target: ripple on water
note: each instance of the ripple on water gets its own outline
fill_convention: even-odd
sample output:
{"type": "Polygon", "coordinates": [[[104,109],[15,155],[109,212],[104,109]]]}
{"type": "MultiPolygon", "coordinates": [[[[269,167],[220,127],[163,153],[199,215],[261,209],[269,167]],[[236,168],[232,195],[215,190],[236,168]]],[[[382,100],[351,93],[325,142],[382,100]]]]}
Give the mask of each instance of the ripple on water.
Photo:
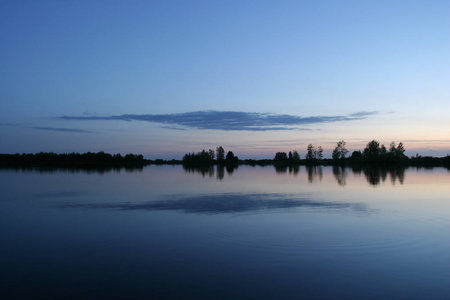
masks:
{"type": "MultiPolygon", "coordinates": [[[[278,221],[265,223],[263,218],[258,218],[258,222],[243,222],[233,223],[236,218],[232,219],[229,223],[223,222],[215,224],[211,229],[209,243],[221,243],[238,251],[245,251],[255,254],[270,255],[278,257],[297,255],[305,257],[347,255],[374,255],[413,254],[428,253],[430,249],[439,250],[450,247],[448,243],[442,240],[442,234],[448,236],[450,221],[446,212],[431,214],[426,212],[412,211],[393,212],[391,211],[360,218],[347,214],[342,215],[338,224],[333,223],[334,219],[327,219],[325,213],[317,216],[322,219],[312,225],[305,226],[305,223],[301,222],[294,224],[287,222],[283,227],[283,216],[277,215],[278,221]],[[278,226],[273,226],[274,222],[278,226]]],[[[250,218],[253,216],[241,216],[237,218],[250,218]]],[[[269,213],[267,219],[272,218],[269,213]]]]}

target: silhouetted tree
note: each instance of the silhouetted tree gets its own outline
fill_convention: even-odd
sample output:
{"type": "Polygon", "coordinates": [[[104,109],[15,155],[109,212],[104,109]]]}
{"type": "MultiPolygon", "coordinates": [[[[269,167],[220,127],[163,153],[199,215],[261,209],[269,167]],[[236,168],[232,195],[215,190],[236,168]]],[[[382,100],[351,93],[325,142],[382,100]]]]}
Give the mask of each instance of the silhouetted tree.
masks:
{"type": "Polygon", "coordinates": [[[202,161],[209,161],[211,160],[210,157],[209,153],[207,152],[203,149],[198,155],[199,155],[199,159],[202,161]]]}
{"type": "Polygon", "coordinates": [[[335,148],[332,153],[332,156],[333,160],[341,160],[345,159],[346,155],[347,155],[348,151],[345,146],[346,144],[347,143],[343,140],[342,140],[338,142],[336,147],[335,148]]]}
{"type": "Polygon", "coordinates": [[[234,155],[235,154],[231,151],[228,151],[226,157],[226,159],[225,159],[227,163],[233,162],[237,162],[238,161],[238,157],[234,155]]]}
{"type": "Polygon", "coordinates": [[[389,154],[396,159],[406,158],[404,157],[406,157],[404,153],[405,151],[404,147],[402,142],[401,141],[397,147],[396,146],[395,142],[391,142],[389,150],[389,154]]]}
{"type": "Polygon", "coordinates": [[[287,154],[284,152],[277,152],[274,158],[274,160],[279,161],[284,161],[288,159],[287,154]]]}
{"type": "Polygon", "coordinates": [[[223,147],[221,146],[220,146],[216,148],[216,153],[217,161],[220,162],[224,160],[225,156],[225,151],[223,147]]]}
{"type": "Polygon", "coordinates": [[[389,148],[389,153],[394,155],[396,151],[396,145],[394,141],[392,141],[389,148]]]}
{"type": "Polygon", "coordinates": [[[123,158],[119,152],[118,154],[114,154],[113,157],[114,161],[121,162],[123,161],[123,158]]]}
{"type": "Polygon", "coordinates": [[[203,149],[202,151],[197,153],[198,154],[192,153],[188,153],[183,156],[183,163],[211,163],[213,159],[212,159],[209,150],[208,152],[203,149]]]}
{"type": "Polygon", "coordinates": [[[358,164],[362,162],[363,159],[362,152],[359,150],[355,151],[353,151],[351,157],[350,156],[350,161],[353,163],[358,163],[358,164]]]}
{"type": "Polygon", "coordinates": [[[379,141],[373,140],[367,144],[363,152],[363,156],[366,160],[370,161],[374,161],[378,159],[379,159],[381,152],[379,141]]]}
{"type": "Polygon", "coordinates": [[[385,146],[384,145],[383,143],[380,148],[380,158],[385,158],[387,153],[387,150],[385,146]]]}
{"type": "Polygon", "coordinates": [[[358,158],[362,157],[362,154],[360,150],[356,150],[358,151],[353,151],[352,154],[352,156],[350,157],[354,158],[358,158]]]}
{"type": "Polygon", "coordinates": [[[323,150],[321,146],[318,146],[317,149],[311,144],[310,143],[307,147],[307,153],[305,158],[308,160],[321,159],[322,159],[323,155],[323,150]]]}
{"type": "Polygon", "coordinates": [[[294,161],[298,161],[300,160],[300,156],[298,152],[295,150],[293,152],[292,160],[294,161]]]}
{"type": "Polygon", "coordinates": [[[210,158],[210,160],[214,160],[215,154],[214,150],[213,149],[209,149],[208,152],[208,154],[210,158]]]}
{"type": "MultiPolygon", "coordinates": [[[[404,146],[402,142],[401,141],[397,147],[397,152],[396,150],[397,156],[405,156],[404,151],[405,153],[405,149],[404,146]]],[[[449,155],[446,156],[449,157],[449,155]]]]}
{"type": "Polygon", "coordinates": [[[353,151],[352,154],[351,158],[354,160],[359,160],[363,157],[362,156],[361,150],[356,150],[358,151],[353,151]]]}
{"type": "Polygon", "coordinates": [[[307,147],[307,153],[305,157],[305,159],[309,160],[313,160],[315,157],[315,149],[313,145],[311,144],[310,143],[307,147]]]}
{"type": "Polygon", "coordinates": [[[293,156],[292,152],[290,150],[288,154],[288,159],[291,160],[292,160],[293,156]]]}
{"type": "Polygon", "coordinates": [[[318,147],[314,154],[315,154],[315,158],[318,159],[322,159],[323,155],[323,150],[321,146],[318,146],[318,147]]]}

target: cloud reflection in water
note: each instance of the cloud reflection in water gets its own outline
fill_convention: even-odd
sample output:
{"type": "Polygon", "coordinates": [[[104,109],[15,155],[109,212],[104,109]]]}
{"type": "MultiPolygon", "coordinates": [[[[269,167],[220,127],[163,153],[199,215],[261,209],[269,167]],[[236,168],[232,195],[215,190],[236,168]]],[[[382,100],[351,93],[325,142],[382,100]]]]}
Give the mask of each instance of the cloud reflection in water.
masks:
{"type": "Polygon", "coordinates": [[[186,213],[209,214],[245,213],[281,209],[304,208],[335,210],[351,210],[361,212],[368,212],[369,210],[364,204],[358,203],[347,203],[327,201],[321,201],[313,200],[305,196],[281,194],[254,194],[227,193],[223,194],[190,196],[188,197],[179,195],[167,197],[166,199],[158,201],[137,202],[95,203],[66,204],[61,206],[63,208],[81,208],[104,209],[131,210],[145,210],[154,211],[167,210],[182,211],[186,213]]]}

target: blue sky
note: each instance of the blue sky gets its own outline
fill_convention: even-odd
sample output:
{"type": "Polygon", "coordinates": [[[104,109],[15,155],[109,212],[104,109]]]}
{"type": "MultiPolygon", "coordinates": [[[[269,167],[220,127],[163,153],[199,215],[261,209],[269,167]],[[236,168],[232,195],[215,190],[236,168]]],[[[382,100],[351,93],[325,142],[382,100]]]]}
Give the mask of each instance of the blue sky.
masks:
{"type": "Polygon", "coordinates": [[[0,9],[0,153],[53,151],[58,152],[103,151],[113,153],[141,153],[150,158],[180,158],[184,153],[221,146],[241,157],[272,158],[276,152],[296,150],[303,156],[309,143],[322,146],[327,157],[338,141],[344,139],[350,151],[362,149],[373,138],[387,145],[392,141],[403,142],[409,155],[416,154],[442,156],[450,152],[450,32],[450,1],[1,1],[0,9]]]}

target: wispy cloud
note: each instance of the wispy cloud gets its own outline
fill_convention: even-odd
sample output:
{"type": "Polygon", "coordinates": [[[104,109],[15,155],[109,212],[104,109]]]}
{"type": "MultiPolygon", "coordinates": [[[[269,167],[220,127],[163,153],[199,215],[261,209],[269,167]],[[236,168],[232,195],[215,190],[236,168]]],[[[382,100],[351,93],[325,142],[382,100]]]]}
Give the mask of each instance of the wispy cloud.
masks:
{"type": "Polygon", "coordinates": [[[0,121],[0,127],[6,127],[23,128],[39,130],[50,131],[64,132],[81,133],[92,133],[92,131],[82,130],[83,129],[69,128],[52,127],[38,126],[34,126],[30,124],[22,124],[2,123],[0,121]]]}
{"type": "Polygon", "coordinates": [[[186,130],[185,128],[174,126],[172,126],[168,125],[170,126],[161,126],[161,128],[169,129],[174,130],[178,130],[182,131],[186,130]]]}
{"type": "Polygon", "coordinates": [[[4,123],[0,122],[0,126],[3,127],[22,127],[30,125],[31,124],[19,123],[4,123]]]}
{"type": "Polygon", "coordinates": [[[432,142],[439,143],[446,143],[450,142],[450,139],[419,139],[421,140],[418,139],[414,140],[405,140],[405,142],[418,143],[428,143],[432,142]]]}
{"type": "Polygon", "coordinates": [[[372,115],[378,114],[378,112],[374,111],[360,111],[362,112],[357,112],[350,115],[352,117],[361,118],[366,117],[372,115]]]}
{"type": "Polygon", "coordinates": [[[34,126],[36,127],[31,127],[31,128],[39,130],[53,131],[66,132],[83,133],[90,133],[90,131],[83,130],[79,129],[67,128],[62,128],[48,127],[44,127],[34,126]]]}
{"type": "Polygon", "coordinates": [[[58,118],[65,120],[78,120],[82,121],[95,120],[103,120],[138,121],[142,121],[165,124],[164,128],[176,129],[172,126],[180,126],[188,128],[217,130],[232,131],[262,131],[285,130],[298,130],[297,126],[321,123],[361,120],[371,115],[377,114],[377,112],[359,112],[346,116],[316,116],[304,117],[295,115],[248,112],[224,111],[198,111],[174,114],[146,114],[142,115],[128,114],[109,116],[63,116],[58,118]]]}

